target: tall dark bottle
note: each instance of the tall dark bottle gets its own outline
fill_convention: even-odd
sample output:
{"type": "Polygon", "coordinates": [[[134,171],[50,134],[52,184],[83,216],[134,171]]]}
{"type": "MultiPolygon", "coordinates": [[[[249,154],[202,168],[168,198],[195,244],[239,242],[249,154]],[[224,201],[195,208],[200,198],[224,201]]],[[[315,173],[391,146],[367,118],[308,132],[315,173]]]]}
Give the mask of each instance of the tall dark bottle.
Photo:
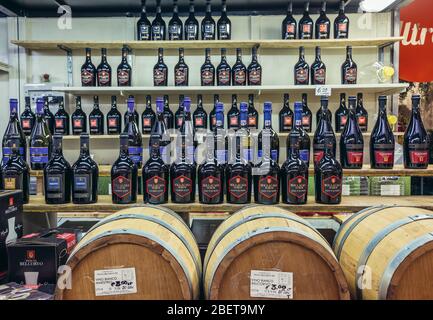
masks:
{"type": "Polygon", "coordinates": [[[68,161],[64,158],[62,148],[62,135],[53,135],[53,151],[51,157],[44,170],[44,186],[45,202],[48,204],[62,204],[69,203],[71,200],[72,168],[68,161]]]}
{"type": "Polygon", "coordinates": [[[110,136],[115,134],[117,135],[121,133],[122,123],[122,118],[121,114],[118,110],[117,105],[117,97],[115,96],[111,96],[111,108],[109,112],[107,114],[107,132],[110,136]]]}
{"type": "Polygon", "coordinates": [[[207,120],[208,116],[205,110],[204,111],[203,104],[202,95],[197,95],[197,107],[193,114],[193,120],[194,128],[195,130],[200,129],[207,129],[208,125],[207,126],[208,122],[207,120]]]}
{"type": "Polygon", "coordinates": [[[186,20],[184,25],[185,31],[185,40],[198,40],[199,38],[199,24],[196,18],[195,19],[194,5],[192,0],[190,1],[189,16],[186,20]]]}
{"type": "Polygon", "coordinates": [[[315,198],[317,203],[328,204],[338,204],[341,202],[343,173],[341,165],[335,158],[333,150],[335,145],[331,136],[324,140],[325,149],[324,156],[315,168],[315,198]]]}
{"type": "Polygon", "coordinates": [[[347,122],[343,132],[340,139],[340,163],[344,169],[361,169],[363,164],[363,159],[364,141],[361,130],[358,123],[355,112],[356,112],[356,97],[349,97],[349,114],[347,122]]]}
{"type": "Polygon", "coordinates": [[[122,87],[125,86],[131,86],[132,82],[132,69],[128,62],[128,48],[124,46],[122,49],[122,59],[117,69],[117,82],[118,86],[122,87]]]}
{"type": "Polygon", "coordinates": [[[216,122],[216,106],[220,99],[219,96],[219,94],[215,94],[214,97],[214,101],[213,108],[209,114],[209,118],[210,130],[213,131],[215,130],[216,122]]]}
{"type": "Polygon", "coordinates": [[[98,199],[98,189],[99,169],[97,164],[90,156],[89,146],[90,138],[88,134],[84,133],[80,135],[80,154],[78,160],[72,165],[72,202],[75,204],[85,204],[96,203],[98,199]]]}
{"type": "Polygon", "coordinates": [[[64,107],[64,102],[63,97],[61,97],[59,102],[59,106],[58,110],[54,116],[54,134],[70,135],[70,117],[68,113],[66,111],[64,107]]]}
{"type": "MultiPolygon", "coordinates": [[[[320,122],[320,120],[322,116],[322,109],[318,109],[318,111],[316,113],[316,126],[318,126],[320,122]]],[[[328,118],[330,122],[331,124],[332,122],[332,112],[328,109],[327,108],[326,113],[328,118]]]]}
{"type": "Polygon", "coordinates": [[[264,102],[264,123],[262,131],[258,134],[258,159],[261,160],[264,156],[266,150],[268,153],[272,160],[278,164],[279,162],[279,138],[277,134],[272,127],[272,102],[264,102]]]}
{"type": "Polygon", "coordinates": [[[296,39],[297,35],[297,23],[294,17],[293,16],[293,4],[291,0],[288,5],[287,12],[287,14],[285,18],[282,23],[282,39],[285,40],[291,40],[296,39]]]}
{"type": "Polygon", "coordinates": [[[261,160],[254,169],[254,199],[256,203],[267,205],[271,205],[279,203],[280,193],[280,168],[278,164],[271,155],[269,148],[264,148],[261,160]]]}
{"type": "Polygon", "coordinates": [[[168,25],[168,40],[183,40],[183,26],[182,22],[179,17],[178,10],[177,0],[174,0],[173,7],[173,15],[168,25]]]}
{"type": "Polygon", "coordinates": [[[316,131],[314,135],[313,143],[314,163],[316,167],[319,164],[325,153],[326,145],[325,140],[328,139],[332,145],[332,150],[334,157],[336,154],[336,140],[329,117],[328,108],[328,97],[321,97],[320,119],[316,131]]]}
{"type": "Polygon", "coordinates": [[[346,94],[341,92],[340,97],[340,102],[339,107],[336,111],[335,116],[335,131],[337,132],[341,132],[343,131],[347,121],[348,117],[349,111],[346,106],[346,94]]]}
{"type": "Polygon", "coordinates": [[[357,95],[356,114],[359,126],[362,132],[367,132],[368,128],[368,113],[366,109],[364,108],[363,99],[363,95],[362,93],[358,93],[357,95]]]}
{"type": "Polygon", "coordinates": [[[19,134],[11,135],[10,142],[12,152],[8,160],[4,165],[2,169],[2,183],[4,190],[22,190],[23,194],[23,202],[28,204],[29,200],[30,170],[26,162],[23,158],[20,153],[21,146],[21,138],[22,138],[19,134]]]}
{"type": "Polygon", "coordinates": [[[36,108],[36,121],[34,126],[32,132],[30,139],[30,165],[32,170],[43,170],[48,162],[51,151],[51,134],[47,125],[44,118],[44,99],[37,99],[36,108]]]}
{"type": "Polygon", "coordinates": [[[326,67],[322,60],[321,59],[321,51],[320,47],[317,46],[315,50],[316,55],[314,63],[311,66],[311,84],[314,85],[325,85],[326,81],[326,67]]]}
{"type": "Polygon", "coordinates": [[[305,60],[305,52],[304,47],[301,46],[299,49],[299,59],[297,63],[295,64],[294,69],[294,81],[295,85],[308,85],[309,83],[309,75],[310,71],[308,63],[305,60]]]}
{"type": "Polygon", "coordinates": [[[101,52],[101,62],[98,67],[97,70],[97,80],[98,86],[103,87],[111,86],[112,84],[112,69],[107,60],[107,49],[102,47],[101,52]]]}
{"type": "Polygon", "coordinates": [[[228,129],[232,129],[237,130],[239,127],[239,110],[237,106],[237,96],[238,95],[234,94],[232,96],[232,102],[231,107],[227,114],[227,119],[228,129]]]}
{"type": "Polygon", "coordinates": [[[231,70],[232,70],[230,66],[227,62],[226,55],[226,49],[222,47],[221,52],[221,61],[216,70],[217,85],[220,86],[230,86],[231,84],[231,70]]]}
{"type": "Polygon", "coordinates": [[[183,48],[179,48],[179,60],[175,67],[174,72],[174,80],[175,86],[188,86],[189,78],[189,68],[187,64],[185,63],[184,58],[184,50],[183,48]]]}
{"type": "Polygon", "coordinates": [[[349,34],[349,25],[350,23],[348,17],[346,16],[344,11],[345,7],[345,1],[341,1],[340,4],[339,13],[335,20],[334,21],[334,38],[337,39],[344,39],[348,38],[349,34]]]}
{"type": "Polygon", "coordinates": [[[136,164],[138,168],[141,168],[143,159],[142,136],[138,128],[138,126],[134,118],[135,106],[135,102],[134,98],[128,98],[127,102],[128,122],[123,132],[128,135],[129,139],[129,144],[128,151],[130,159],[136,164]]]}
{"type": "Polygon", "coordinates": [[[137,22],[137,40],[143,41],[147,40],[151,40],[151,28],[152,26],[150,21],[147,16],[146,7],[146,0],[142,0],[142,9],[140,18],[137,22]]]}
{"type": "Polygon", "coordinates": [[[184,95],[179,95],[179,103],[178,108],[174,115],[175,119],[175,129],[180,129],[182,126],[184,119],[184,104],[183,106],[184,99],[184,95]]]}
{"type": "Polygon", "coordinates": [[[97,75],[97,70],[95,66],[92,62],[91,55],[91,51],[90,47],[85,49],[86,53],[86,59],[84,64],[82,65],[81,70],[81,82],[82,86],[96,86],[97,80],[96,81],[97,75]]]}
{"type": "Polygon", "coordinates": [[[230,40],[231,38],[231,22],[227,15],[227,13],[226,0],[222,0],[222,7],[221,16],[217,23],[217,34],[218,40],[230,40]]]}
{"type": "Polygon", "coordinates": [[[224,127],[224,106],[222,102],[217,102],[215,110],[216,116],[215,115],[216,121],[215,127],[213,132],[215,143],[215,153],[217,162],[225,167],[227,163],[228,150],[227,149],[228,145],[228,141],[226,138],[224,127]]]}
{"type": "Polygon", "coordinates": [[[82,110],[81,100],[81,96],[77,96],[76,99],[76,110],[72,113],[71,117],[72,127],[72,134],[75,135],[79,135],[82,133],[86,133],[87,131],[87,117],[86,113],[82,110]]]}
{"type": "Polygon", "coordinates": [[[404,166],[408,169],[427,169],[429,162],[429,146],[431,142],[423,124],[420,111],[420,95],[412,95],[412,114],[411,119],[404,135],[404,144],[403,148],[404,158],[404,166]]]}
{"type": "Polygon", "coordinates": [[[23,157],[24,161],[26,161],[27,152],[27,143],[26,138],[23,131],[22,131],[20,123],[18,119],[18,99],[10,99],[10,116],[9,121],[3,136],[2,144],[3,160],[2,162],[4,166],[12,154],[12,143],[16,143],[20,155],[23,157]],[[12,141],[16,136],[19,137],[19,141],[12,141]]]}
{"type": "Polygon", "coordinates": [[[202,64],[200,72],[201,84],[203,86],[214,86],[215,84],[215,68],[211,62],[210,49],[206,47],[205,52],[205,61],[203,65],[202,64]]]}
{"type": "Polygon", "coordinates": [[[129,138],[127,133],[122,133],[120,136],[120,151],[119,156],[112,166],[111,171],[111,184],[112,202],[115,204],[126,204],[135,203],[137,199],[137,170],[137,165],[130,159],[128,149],[128,142],[129,138]]]}
{"type": "Polygon", "coordinates": [[[180,126],[180,133],[182,140],[182,146],[185,146],[185,155],[188,161],[192,161],[196,164],[195,156],[195,152],[197,145],[197,141],[195,131],[193,125],[191,113],[191,100],[189,97],[185,97],[183,101],[183,106],[184,115],[181,128],[180,126]],[[183,139],[185,142],[184,144],[183,139]]]}
{"type": "Polygon", "coordinates": [[[54,114],[50,111],[49,104],[49,100],[47,96],[45,96],[44,99],[44,118],[46,122],[51,134],[54,132],[55,121],[54,120],[54,114]]]}
{"type": "Polygon", "coordinates": [[[321,7],[320,14],[315,24],[315,38],[318,39],[330,39],[331,23],[329,19],[326,14],[326,1],[322,1],[321,7]]]}
{"type": "Polygon", "coordinates": [[[164,95],[164,110],[163,114],[164,120],[168,129],[173,129],[174,127],[174,115],[169,106],[169,97],[168,95],[164,95]]]}
{"type": "Polygon", "coordinates": [[[247,75],[248,85],[252,86],[257,85],[261,85],[262,81],[262,68],[258,61],[257,54],[257,47],[253,47],[252,50],[252,60],[250,64],[247,69],[247,75]]]}
{"type": "Polygon", "coordinates": [[[159,141],[160,155],[164,163],[170,164],[170,152],[169,147],[171,141],[170,138],[170,134],[164,118],[164,113],[165,107],[163,98],[159,97],[156,100],[156,107],[157,115],[155,123],[152,129],[151,135],[151,139],[149,141],[149,148],[151,149],[153,144],[158,140],[159,141]]]}
{"type": "Polygon", "coordinates": [[[158,61],[156,65],[154,66],[153,71],[153,78],[154,86],[167,86],[168,82],[168,70],[167,66],[164,62],[163,57],[163,48],[159,48],[158,51],[158,61]]]}
{"type": "Polygon", "coordinates": [[[387,96],[380,96],[378,100],[379,100],[379,113],[378,118],[372,132],[370,142],[370,160],[372,169],[392,169],[394,164],[395,139],[387,118],[386,106],[387,100],[387,96]]]}
{"type": "Polygon", "coordinates": [[[141,116],[142,122],[142,133],[145,134],[150,134],[154,125],[156,119],[156,115],[154,111],[152,110],[151,101],[151,96],[147,94],[146,99],[146,106],[141,116]]]}
{"type": "Polygon", "coordinates": [[[357,64],[353,61],[352,56],[352,48],[353,47],[349,46],[347,48],[346,59],[341,68],[341,74],[342,84],[356,84],[357,82],[357,64]]]}
{"type": "Polygon", "coordinates": [[[32,111],[31,108],[30,97],[26,95],[25,100],[25,108],[20,117],[20,121],[22,130],[23,132],[26,136],[30,136],[35,122],[35,115],[32,111]]]}
{"type": "Polygon", "coordinates": [[[289,98],[289,94],[287,93],[285,94],[284,95],[283,102],[283,106],[279,113],[279,132],[288,132],[292,129],[293,123],[293,112],[290,108],[289,98]]]}
{"type": "Polygon", "coordinates": [[[259,117],[258,111],[257,110],[254,105],[254,94],[249,94],[248,97],[248,126],[250,129],[253,128],[258,129],[259,117]]]}
{"type": "Polygon", "coordinates": [[[94,96],[94,104],[93,109],[89,115],[89,120],[90,134],[95,135],[103,135],[104,133],[104,115],[100,109],[99,106],[99,98],[98,96],[94,96]]]}
{"type": "Polygon", "coordinates": [[[312,113],[308,106],[308,96],[305,92],[303,95],[302,93],[302,103],[303,107],[302,116],[302,125],[305,131],[307,132],[311,132],[312,130],[312,113]]]}
{"type": "Polygon", "coordinates": [[[303,107],[302,102],[295,102],[294,109],[294,120],[292,129],[288,136],[286,142],[287,150],[287,157],[289,158],[294,147],[296,147],[298,151],[298,156],[309,168],[311,143],[310,138],[308,134],[304,129],[302,123],[302,117],[303,107]],[[297,143],[297,146],[292,146],[293,141],[297,143]]]}
{"type": "MultiPolygon", "coordinates": [[[[136,109],[135,107],[132,120],[133,119],[139,128],[139,122],[140,124],[139,118],[140,118],[139,114],[136,109]]],[[[127,108],[124,114],[124,128],[126,128],[128,124],[130,118],[129,117],[129,112],[127,108]]],[[[134,99],[134,97],[133,95],[129,95],[128,98],[130,99],[134,99]]]]}
{"type": "Polygon", "coordinates": [[[298,29],[299,39],[312,39],[313,37],[313,28],[314,24],[309,14],[309,2],[306,2],[304,6],[304,11],[303,16],[299,21],[298,29]]]}
{"type": "Polygon", "coordinates": [[[236,61],[232,68],[232,85],[237,86],[245,86],[247,83],[247,70],[245,65],[243,64],[242,59],[242,50],[238,47],[236,50],[236,61]]]}
{"type": "Polygon", "coordinates": [[[162,17],[161,10],[161,0],[157,0],[156,9],[156,14],[155,18],[152,22],[151,31],[151,39],[154,40],[166,40],[166,32],[167,34],[166,28],[166,24],[162,17]]]}
{"type": "Polygon", "coordinates": [[[206,2],[206,11],[205,16],[202,21],[201,24],[201,36],[202,40],[215,40],[216,36],[216,27],[214,19],[212,18],[211,11],[211,2],[208,0],[206,2]]]}

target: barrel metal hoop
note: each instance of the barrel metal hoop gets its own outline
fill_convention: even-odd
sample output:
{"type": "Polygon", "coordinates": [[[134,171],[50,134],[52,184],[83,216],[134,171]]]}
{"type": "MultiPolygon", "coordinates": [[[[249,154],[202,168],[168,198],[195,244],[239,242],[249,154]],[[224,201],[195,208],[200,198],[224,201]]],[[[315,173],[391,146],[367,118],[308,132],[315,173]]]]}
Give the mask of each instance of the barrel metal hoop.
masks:
{"type": "Polygon", "coordinates": [[[414,251],[420,247],[428,243],[433,241],[433,233],[428,233],[414,240],[406,246],[396,253],[387,266],[380,280],[378,296],[380,300],[385,300],[387,297],[390,284],[395,272],[402,262],[414,251]]]}
{"type": "Polygon", "coordinates": [[[355,284],[356,292],[356,296],[358,299],[362,299],[362,289],[357,285],[360,279],[364,273],[364,269],[370,256],[379,243],[386,237],[391,233],[401,227],[416,221],[424,220],[433,219],[433,214],[421,214],[410,216],[405,218],[394,222],[387,226],[375,235],[366,246],[361,255],[356,268],[355,284]],[[362,267],[362,273],[360,270],[362,267]]]}

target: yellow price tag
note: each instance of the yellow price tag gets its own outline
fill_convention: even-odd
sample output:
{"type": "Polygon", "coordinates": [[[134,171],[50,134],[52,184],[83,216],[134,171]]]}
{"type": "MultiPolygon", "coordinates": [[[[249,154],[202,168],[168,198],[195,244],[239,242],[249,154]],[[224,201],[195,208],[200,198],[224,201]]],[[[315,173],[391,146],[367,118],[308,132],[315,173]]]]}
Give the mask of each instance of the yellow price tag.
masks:
{"type": "Polygon", "coordinates": [[[388,121],[392,127],[393,126],[396,124],[397,124],[398,119],[397,116],[393,115],[388,115],[388,121]]]}

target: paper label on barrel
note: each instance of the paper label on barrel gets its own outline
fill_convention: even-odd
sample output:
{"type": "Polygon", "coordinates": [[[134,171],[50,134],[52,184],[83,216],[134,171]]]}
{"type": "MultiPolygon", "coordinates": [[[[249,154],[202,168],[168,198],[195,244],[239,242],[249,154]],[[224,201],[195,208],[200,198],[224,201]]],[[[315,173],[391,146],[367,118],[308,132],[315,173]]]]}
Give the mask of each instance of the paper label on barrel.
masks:
{"type": "Polygon", "coordinates": [[[137,288],[136,275],[135,268],[123,268],[119,269],[94,270],[95,296],[110,296],[117,295],[130,294],[137,293],[137,288]]]}
{"type": "Polygon", "coordinates": [[[263,271],[257,270],[251,270],[250,283],[250,296],[253,298],[263,298],[286,299],[293,299],[293,273],[289,272],[263,271]]]}

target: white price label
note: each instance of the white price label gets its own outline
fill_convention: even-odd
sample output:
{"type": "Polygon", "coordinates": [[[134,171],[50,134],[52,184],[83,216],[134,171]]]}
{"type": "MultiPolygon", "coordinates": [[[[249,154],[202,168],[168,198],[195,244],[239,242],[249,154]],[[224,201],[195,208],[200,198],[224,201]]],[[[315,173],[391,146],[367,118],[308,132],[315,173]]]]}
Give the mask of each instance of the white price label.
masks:
{"type": "Polygon", "coordinates": [[[323,96],[330,97],[332,93],[332,90],[330,86],[316,86],[315,91],[315,95],[318,96],[323,96]]]}
{"type": "Polygon", "coordinates": [[[251,270],[250,285],[250,296],[254,298],[264,298],[287,299],[293,299],[293,273],[289,272],[261,271],[255,270],[251,270]]]}
{"type": "Polygon", "coordinates": [[[381,185],[381,193],[380,191],[381,196],[400,196],[401,194],[401,190],[400,185],[381,185]]]}
{"type": "Polygon", "coordinates": [[[137,293],[137,288],[135,268],[123,268],[119,269],[94,270],[95,284],[95,296],[106,296],[128,294],[137,293]]]}

